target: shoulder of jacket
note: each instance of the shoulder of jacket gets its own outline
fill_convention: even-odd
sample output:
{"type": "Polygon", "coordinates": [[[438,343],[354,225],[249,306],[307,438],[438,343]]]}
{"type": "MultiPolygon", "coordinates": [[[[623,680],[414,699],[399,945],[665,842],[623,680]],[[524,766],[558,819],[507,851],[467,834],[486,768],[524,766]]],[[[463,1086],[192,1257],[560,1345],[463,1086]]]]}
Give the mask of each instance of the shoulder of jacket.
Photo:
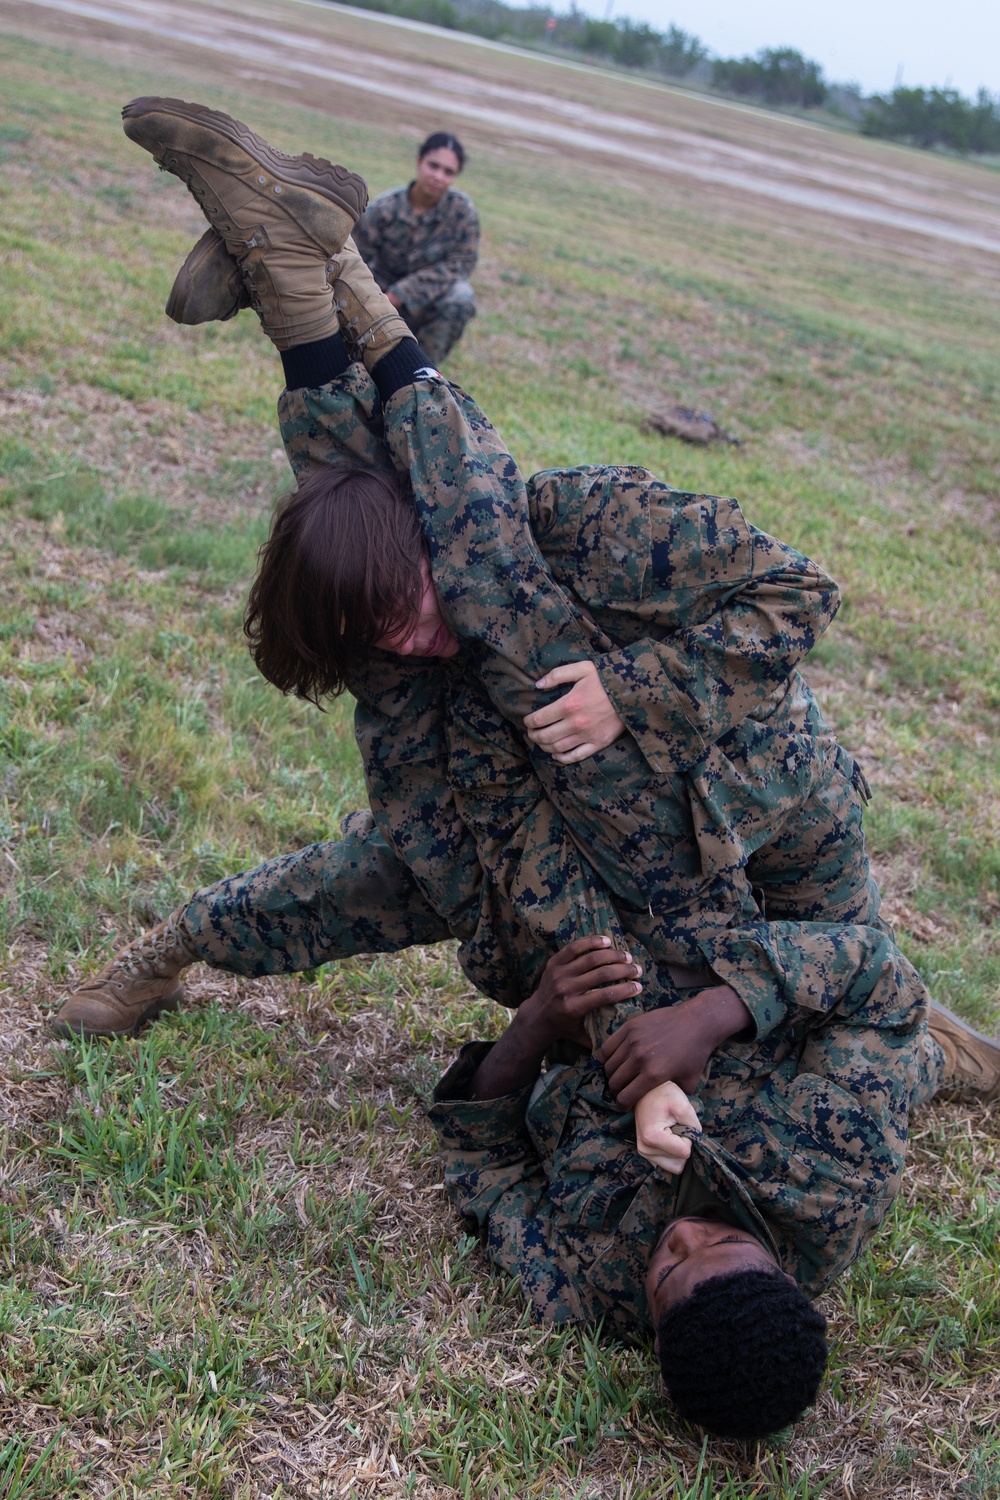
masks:
{"type": "Polygon", "coordinates": [[[369,202],[366,212],[390,206],[401,197],[406,195],[409,185],[402,186],[382,192],[369,202]]]}
{"type": "Polygon", "coordinates": [[[478,214],[472,199],[463,191],[452,187],[449,191],[449,197],[457,202],[465,212],[478,219],[478,214]]]}

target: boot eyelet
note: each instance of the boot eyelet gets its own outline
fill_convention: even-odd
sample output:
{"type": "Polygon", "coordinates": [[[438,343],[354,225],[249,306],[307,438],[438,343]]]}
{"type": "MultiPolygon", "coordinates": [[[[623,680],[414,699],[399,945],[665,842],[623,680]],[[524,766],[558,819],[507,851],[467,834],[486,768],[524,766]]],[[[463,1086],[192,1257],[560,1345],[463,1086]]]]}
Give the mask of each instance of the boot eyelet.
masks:
{"type": "Polygon", "coordinates": [[[275,185],[274,192],[280,195],[283,190],[281,185],[275,185]]]}

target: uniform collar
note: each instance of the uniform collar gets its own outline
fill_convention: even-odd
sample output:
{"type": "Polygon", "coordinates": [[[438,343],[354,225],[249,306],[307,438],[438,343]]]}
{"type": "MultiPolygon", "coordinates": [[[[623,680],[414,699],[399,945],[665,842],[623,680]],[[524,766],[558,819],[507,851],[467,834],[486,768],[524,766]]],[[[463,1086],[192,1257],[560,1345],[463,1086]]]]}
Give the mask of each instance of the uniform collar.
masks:
{"type": "Polygon", "coordinates": [[[735,1171],[726,1153],[714,1139],[696,1131],[685,1128],[676,1130],[677,1135],[686,1135],[692,1142],[691,1163],[699,1179],[720,1201],[727,1203],[734,1216],[768,1249],[780,1267],[782,1258],[770,1228],[758,1209],[747,1187],[735,1171]]]}
{"type": "Polygon", "coordinates": [[[437,204],[419,213],[414,208],[410,199],[410,192],[415,183],[413,178],[403,191],[404,202],[408,219],[414,223],[426,222],[441,213],[452,190],[448,189],[437,204]]]}

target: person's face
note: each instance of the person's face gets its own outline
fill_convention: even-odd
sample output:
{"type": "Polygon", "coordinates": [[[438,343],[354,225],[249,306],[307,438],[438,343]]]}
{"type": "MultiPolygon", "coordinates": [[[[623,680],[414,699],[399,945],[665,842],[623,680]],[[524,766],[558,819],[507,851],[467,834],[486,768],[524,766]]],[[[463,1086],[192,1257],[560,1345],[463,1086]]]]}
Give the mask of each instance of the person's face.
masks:
{"type": "MultiPolygon", "coordinates": [[[[660,1320],[667,1311],[690,1296],[700,1283],[711,1278],[751,1269],[774,1270],[776,1263],[770,1252],[748,1231],[714,1220],[689,1217],[672,1220],[666,1227],[652,1252],[646,1276],[646,1294],[654,1328],[658,1329],[660,1320]]],[[[656,1347],[658,1352],[659,1336],[657,1332],[656,1347]]]]}
{"type": "Polygon", "coordinates": [[[439,148],[430,151],[418,161],[416,169],[416,184],[420,200],[435,205],[451,187],[460,170],[460,163],[455,152],[447,148],[439,148]]]}
{"type": "Polygon", "coordinates": [[[403,631],[396,631],[379,638],[374,644],[380,649],[403,656],[451,658],[460,650],[460,643],[445,623],[432,579],[428,561],[425,556],[421,561],[421,580],[422,590],[418,615],[413,624],[403,631]]]}

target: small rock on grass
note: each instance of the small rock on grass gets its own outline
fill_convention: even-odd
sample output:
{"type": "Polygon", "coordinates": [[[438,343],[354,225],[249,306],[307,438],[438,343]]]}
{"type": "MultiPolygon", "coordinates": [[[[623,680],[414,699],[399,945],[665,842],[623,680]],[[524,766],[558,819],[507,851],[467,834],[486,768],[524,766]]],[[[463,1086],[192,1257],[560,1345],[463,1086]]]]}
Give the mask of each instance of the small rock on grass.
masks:
{"type": "Polygon", "coordinates": [[[740,447],[740,441],[719,425],[710,413],[697,411],[680,405],[673,405],[658,412],[650,413],[642,424],[643,430],[677,438],[695,445],[706,446],[714,442],[723,442],[740,447]]]}

